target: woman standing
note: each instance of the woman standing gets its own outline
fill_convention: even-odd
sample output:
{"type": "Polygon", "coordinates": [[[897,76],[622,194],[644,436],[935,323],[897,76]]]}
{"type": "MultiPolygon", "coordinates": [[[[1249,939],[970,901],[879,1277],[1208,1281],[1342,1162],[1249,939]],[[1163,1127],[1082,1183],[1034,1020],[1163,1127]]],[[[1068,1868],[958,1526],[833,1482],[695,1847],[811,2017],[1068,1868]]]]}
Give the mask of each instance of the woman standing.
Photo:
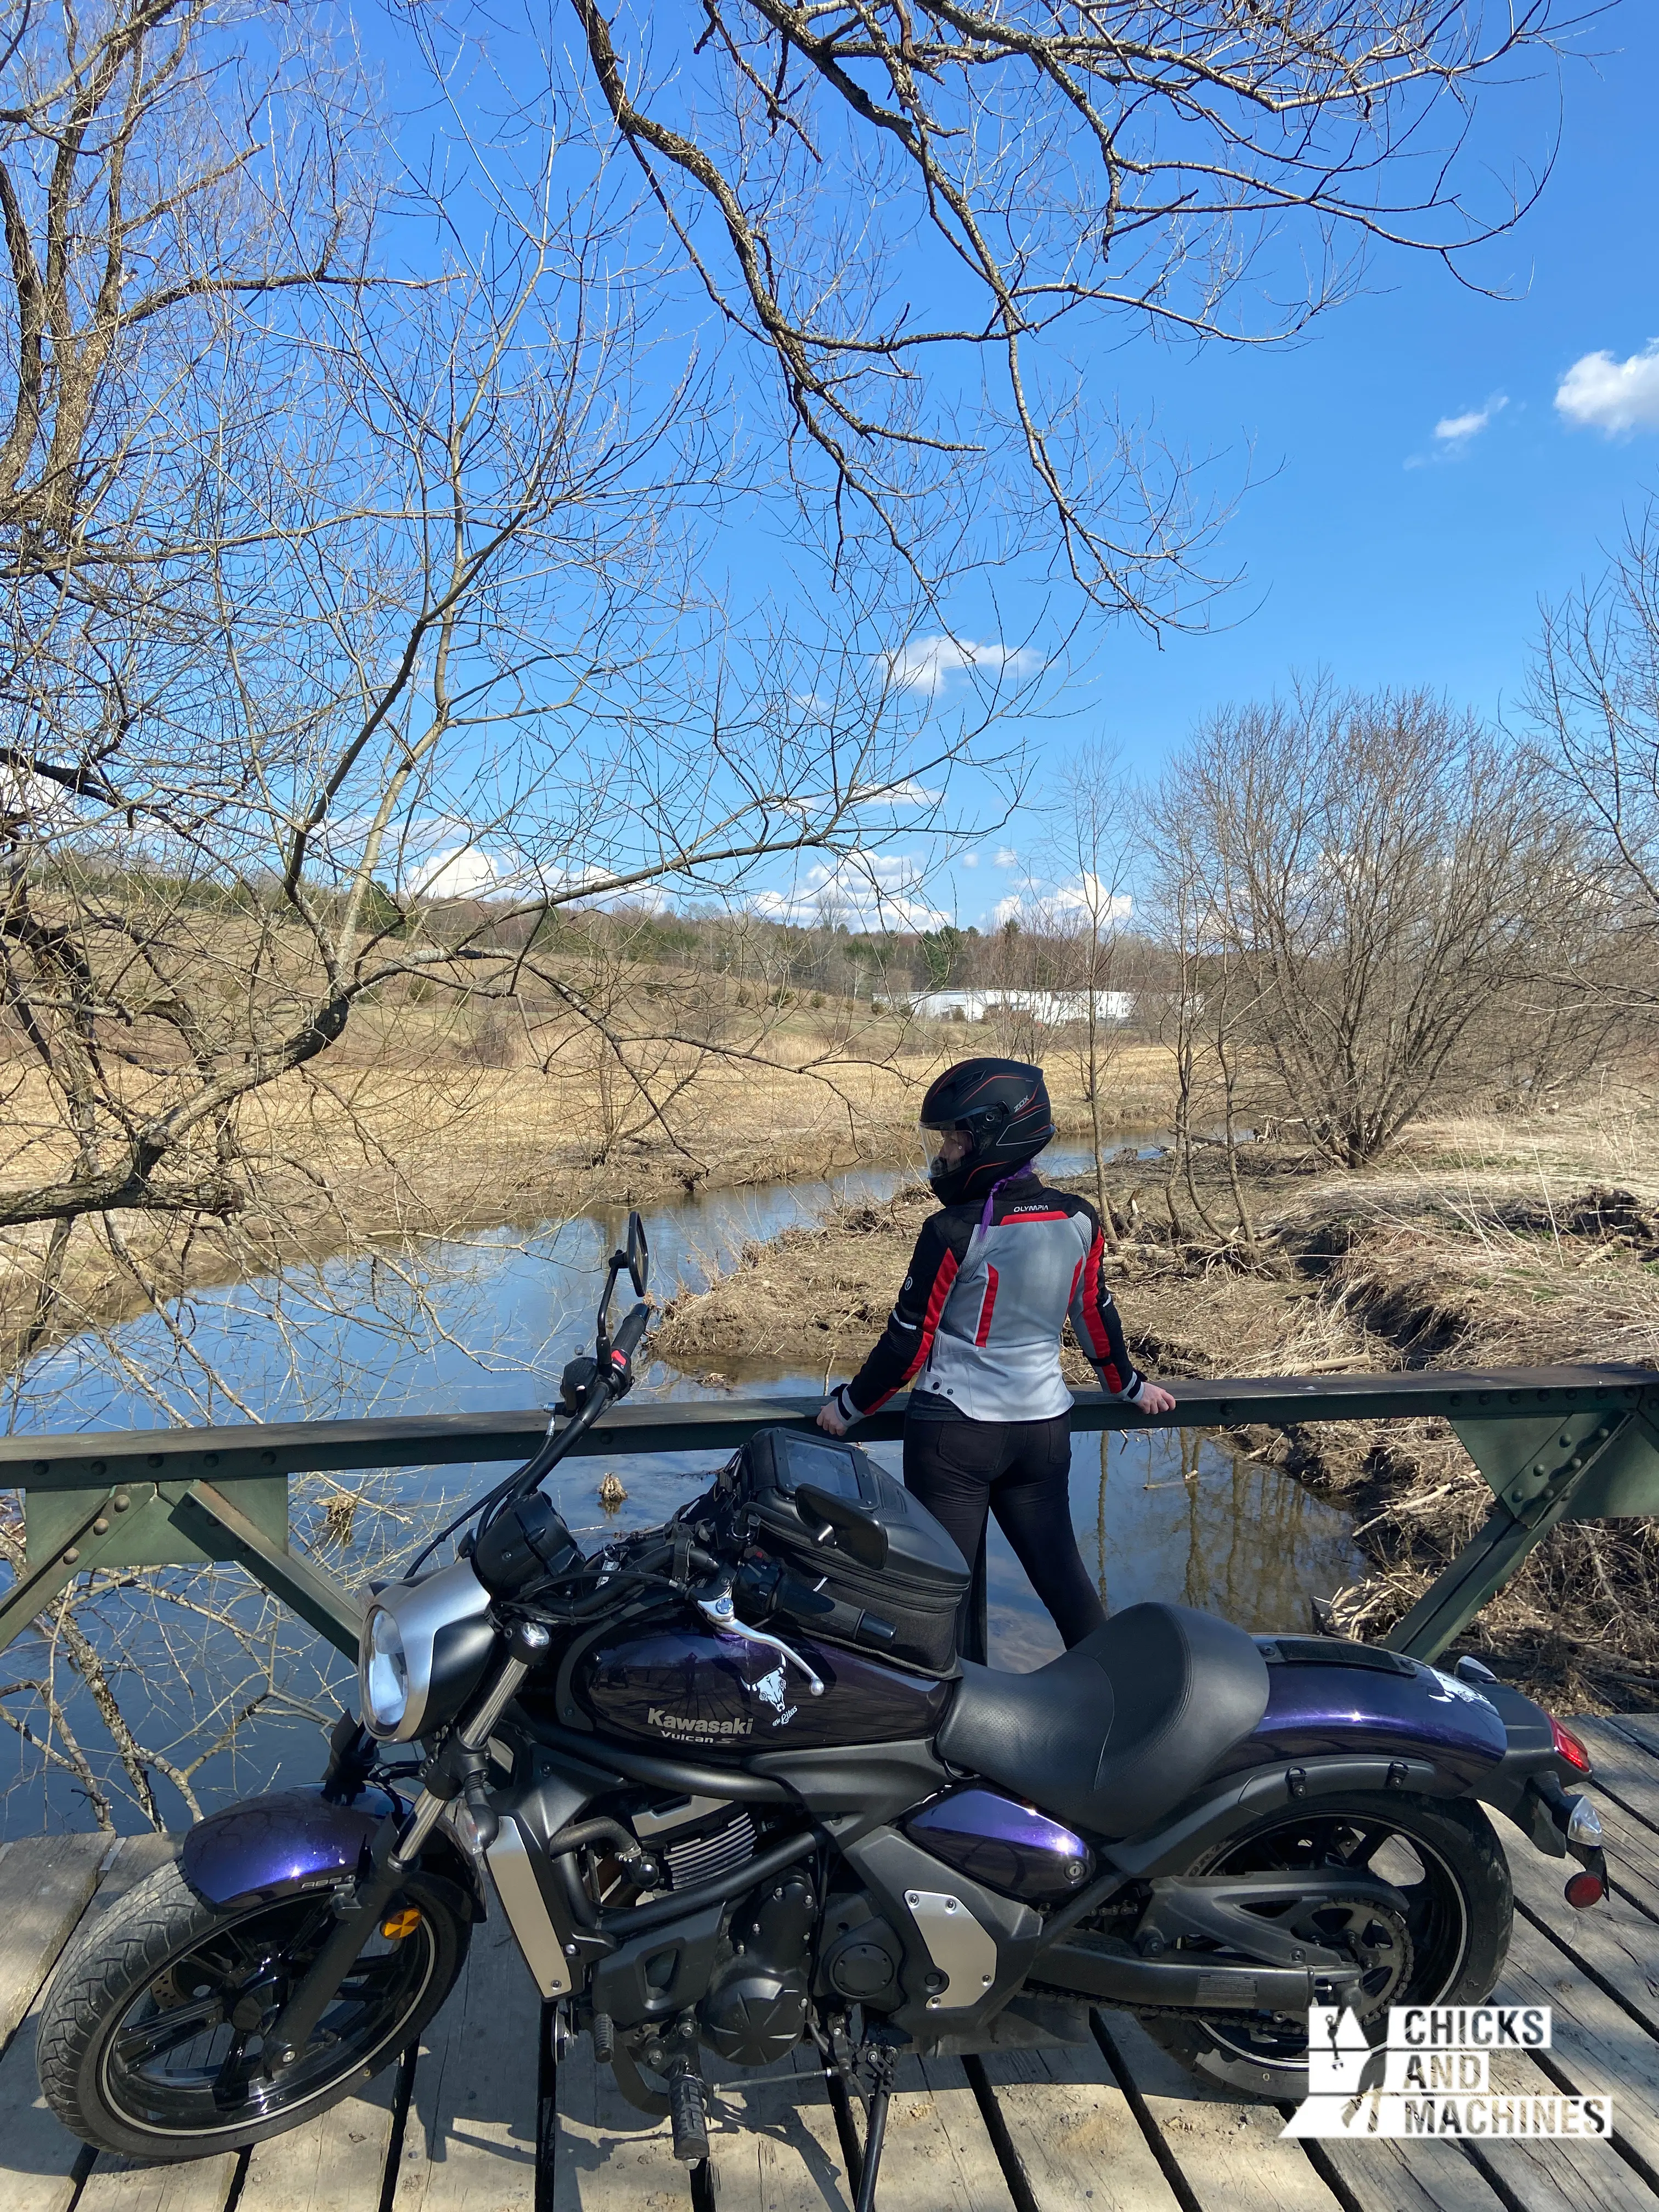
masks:
{"type": "Polygon", "coordinates": [[[951,1066],[930,1086],[920,1115],[932,1186],[942,1206],[922,1226],[907,1277],[882,1336],[853,1382],[838,1387],[818,1413],[818,1426],[837,1437],[908,1383],[913,1384],[902,1444],[905,1486],[951,1534],[970,1567],[976,1562],[988,1510],[993,1511],[1068,1649],[1099,1626],[1106,1616],[1079,1553],[1069,1504],[1071,1396],[1060,1374],[1060,1339],[1067,1316],[1105,1391],[1149,1414],[1172,1410],[1172,1395],[1139,1374],[1127,1358],[1121,1319],[1103,1275],[1103,1239],[1097,1215],[1085,1198],[1043,1185],[1031,1164],[1055,1133],[1042,1069],[1015,1061],[981,1057],[951,1066]]]}

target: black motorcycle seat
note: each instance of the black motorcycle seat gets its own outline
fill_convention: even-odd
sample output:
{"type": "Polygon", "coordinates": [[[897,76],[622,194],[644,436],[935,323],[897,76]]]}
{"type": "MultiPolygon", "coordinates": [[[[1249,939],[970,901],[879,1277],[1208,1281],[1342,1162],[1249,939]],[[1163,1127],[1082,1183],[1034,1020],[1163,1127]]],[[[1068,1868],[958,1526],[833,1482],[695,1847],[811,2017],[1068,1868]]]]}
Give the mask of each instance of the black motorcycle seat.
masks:
{"type": "Polygon", "coordinates": [[[1146,1601],[1124,1610],[1065,1654],[1031,1673],[1008,1673],[964,1662],[958,1687],[935,1744],[941,1758],[1017,1794],[1051,1814],[1109,1838],[1141,1832],[1176,1806],[1261,1718],[1268,1700],[1268,1668],[1251,1637],[1224,1620],[1182,1606],[1146,1601]]]}

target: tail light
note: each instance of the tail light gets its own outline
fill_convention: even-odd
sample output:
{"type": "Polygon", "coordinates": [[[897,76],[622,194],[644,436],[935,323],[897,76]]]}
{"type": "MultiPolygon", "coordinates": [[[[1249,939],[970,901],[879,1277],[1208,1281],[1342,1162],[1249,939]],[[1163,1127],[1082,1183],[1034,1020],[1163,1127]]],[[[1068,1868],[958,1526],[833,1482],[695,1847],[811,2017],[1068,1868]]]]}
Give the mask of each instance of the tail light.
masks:
{"type": "Polygon", "coordinates": [[[1591,1758],[1583,1743],[1551,1715],[1550,1719],[1553,1747],[1556,1753],[1579,1771],[1588,1776],[1592,1771],[1591,1758]]]}
{"type": "Polygon", "coordinates": [[[1604,1878],[1595,1871],[1585,1869],[1572,1875],[1565,1885],[1565,1897],[1569,1905],[1577,1910],[1586,1909],[1600,1901],[1606,1892],[1604,1878]]]}

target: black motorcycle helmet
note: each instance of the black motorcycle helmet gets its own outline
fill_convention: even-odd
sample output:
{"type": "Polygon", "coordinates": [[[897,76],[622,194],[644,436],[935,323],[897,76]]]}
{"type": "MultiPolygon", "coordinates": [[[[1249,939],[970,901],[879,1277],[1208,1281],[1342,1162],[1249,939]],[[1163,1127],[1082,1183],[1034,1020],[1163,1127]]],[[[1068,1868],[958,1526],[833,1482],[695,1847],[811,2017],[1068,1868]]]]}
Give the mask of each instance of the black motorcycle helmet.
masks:
{"type": "Polygon", "coordinates": [[[958,1062],[934,1080],[924,1098],[920,1116],[931,1187],[945,1205],[985,1196],[993,1184],[1036,1155],[1055,1135],[1042,1070],[1011,1060],[986,1057],[958,1062]],[[945,1139],[955,1133],[967,1139],[965,1145],[946,1148],[945,1139]]]}

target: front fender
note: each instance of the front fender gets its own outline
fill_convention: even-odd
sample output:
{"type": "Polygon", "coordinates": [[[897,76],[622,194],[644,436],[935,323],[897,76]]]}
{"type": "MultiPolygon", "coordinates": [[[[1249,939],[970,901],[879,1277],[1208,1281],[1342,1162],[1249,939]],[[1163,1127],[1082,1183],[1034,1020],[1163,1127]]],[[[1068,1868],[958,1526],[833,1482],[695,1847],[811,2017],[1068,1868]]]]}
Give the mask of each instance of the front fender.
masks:
{"type": "MultiPolygon", "coordinates": [[[[197,1823],[185,1835],[179,1863],[185,1881],[203,1900],[219,1908],[270,1902],[316,1889],[331,1888],[359,1871],[385,1819],[405,1809],[391,1792],[366,1784],[349,1804],[331,1802],[316,1784],[276,1791],[229,1806],[197,1823]]],[[[474,1922],[485,1917],[477,1871],[441,1827],[434,1831],[421,1851],[421,1869],[460,1888],[469,1899],[474,1922]]]]}

